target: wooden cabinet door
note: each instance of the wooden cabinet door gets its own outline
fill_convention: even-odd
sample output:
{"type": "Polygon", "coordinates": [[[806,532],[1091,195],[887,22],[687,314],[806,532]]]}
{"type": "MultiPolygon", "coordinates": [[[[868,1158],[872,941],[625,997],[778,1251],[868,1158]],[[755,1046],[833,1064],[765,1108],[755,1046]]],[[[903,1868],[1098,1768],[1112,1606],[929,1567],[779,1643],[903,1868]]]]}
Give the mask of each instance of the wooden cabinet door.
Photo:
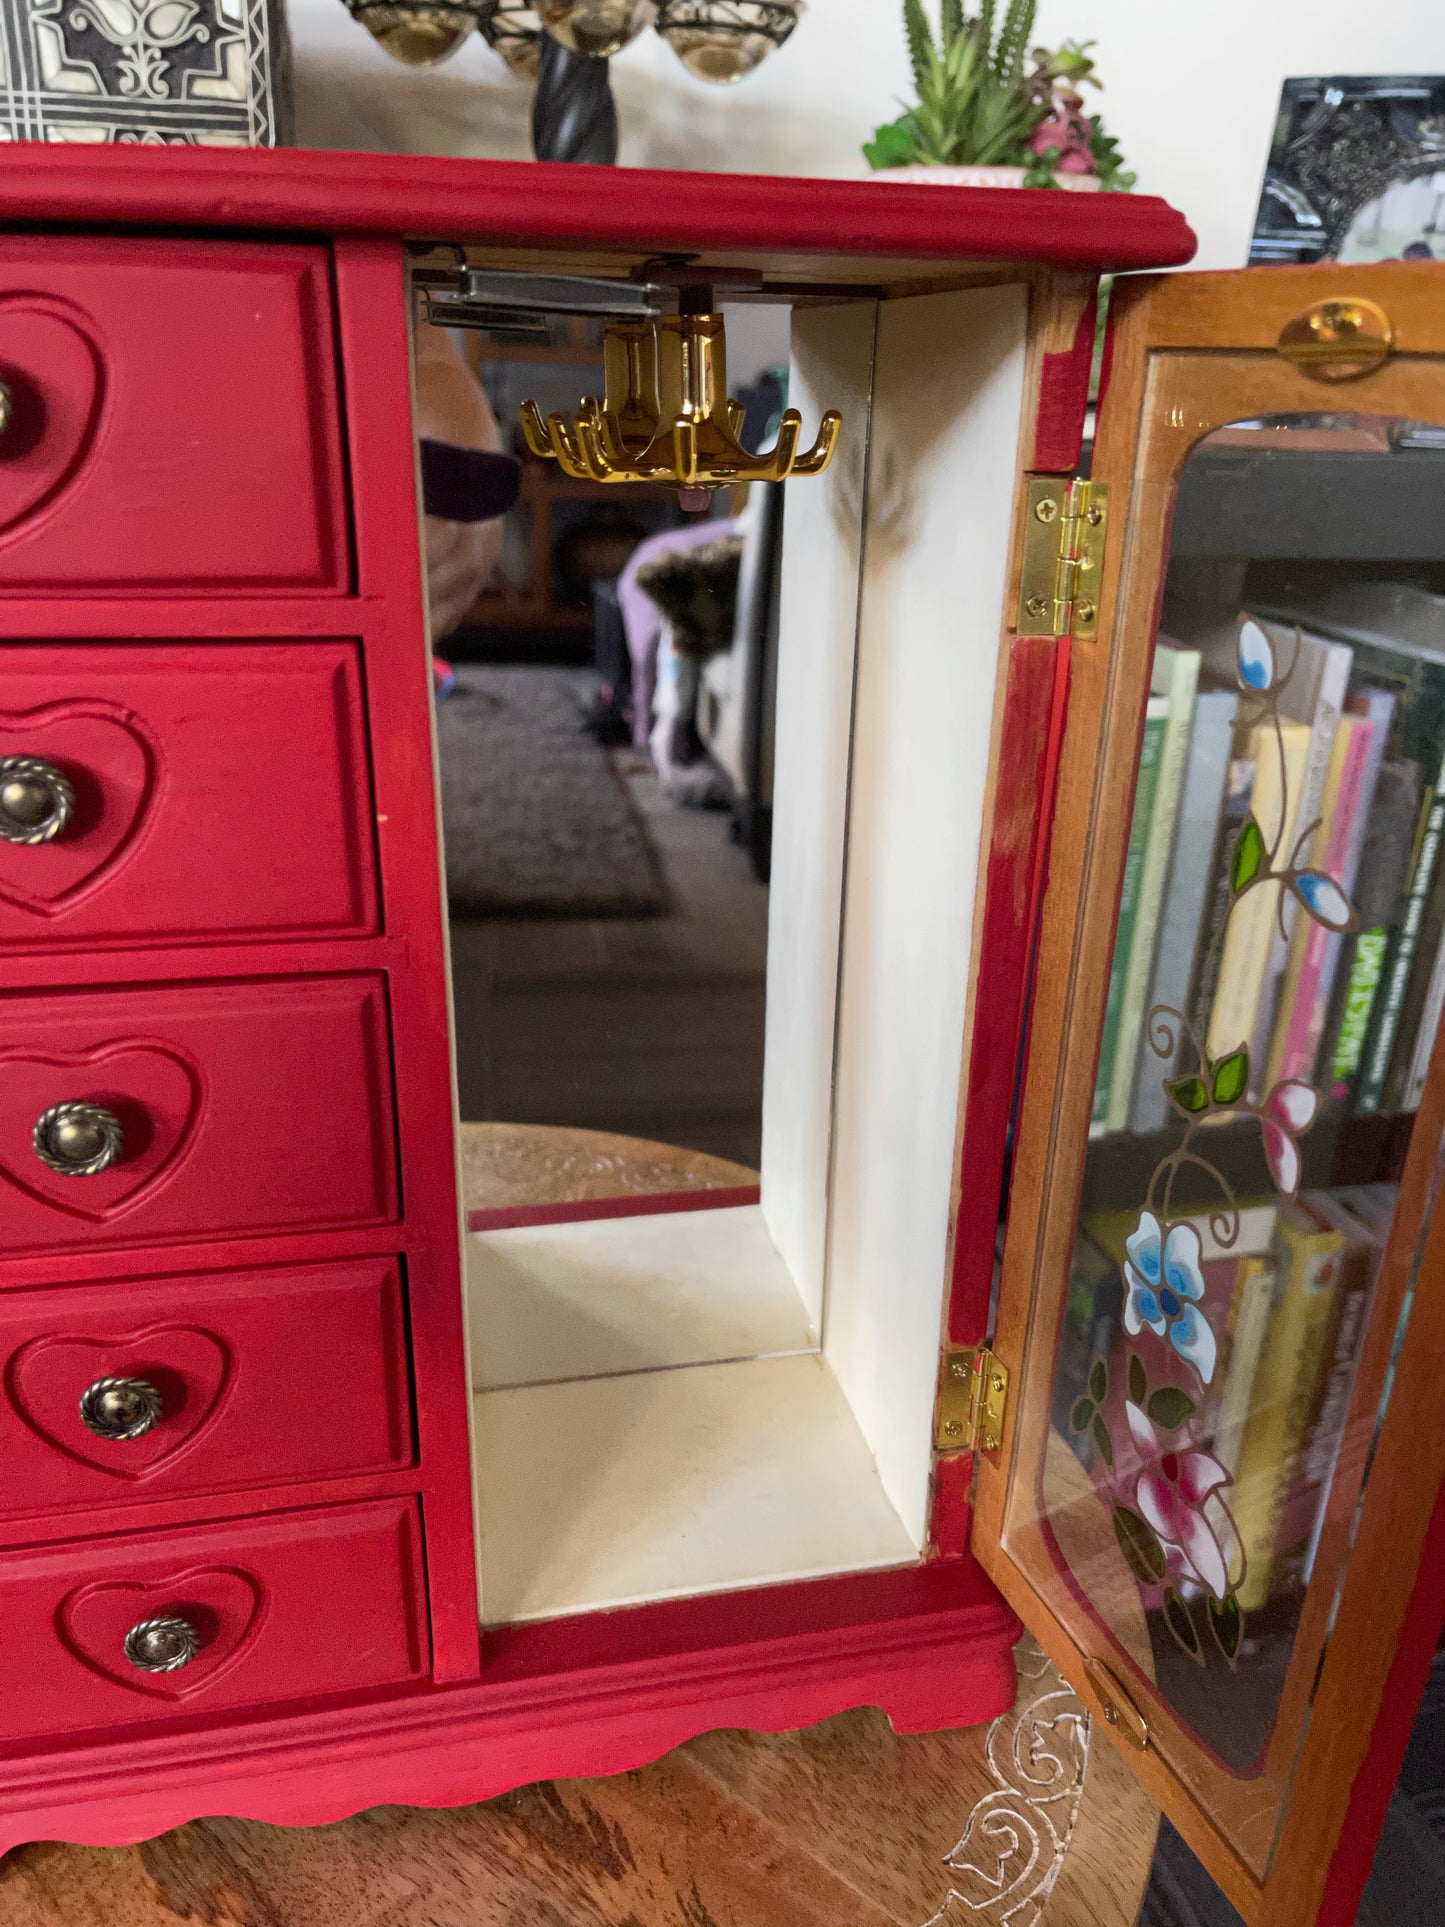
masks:
{"type": "Polygon", "coordinates": [[[1431,1649],[1442,1617],[1440,1492],[1445,1452],[1437,1386],[1445,1346],[1444,1055],[1434,1043],[1445,986],[1445,268],[1399,264],[1184,276],[1120,284],[1091,486],[1107,485],[1109,526],[1093,638],[1076,634],[993,1345],[1012,1378],[1000,1450],[980,1458],[973,1550],[1128,1754],[1144,1782],[1250,1924],[1349,1923],[1408,1727],[1411,1654],[1431,1649]]]}

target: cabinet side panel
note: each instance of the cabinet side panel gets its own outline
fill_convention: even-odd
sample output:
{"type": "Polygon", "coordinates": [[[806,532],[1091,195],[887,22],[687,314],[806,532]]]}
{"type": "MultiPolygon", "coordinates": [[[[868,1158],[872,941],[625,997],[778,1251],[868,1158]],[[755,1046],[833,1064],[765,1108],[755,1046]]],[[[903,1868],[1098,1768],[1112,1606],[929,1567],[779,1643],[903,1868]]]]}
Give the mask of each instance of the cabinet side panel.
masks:
{"type": "Polygon", "coordinates": [[[767,1227],[796,1284],[814,1328],[821,1327],[838,959],[865,479],[867,474],[870,394],[878,303],[801,310],[794,317],[790,397],[810,424],[829,406],[841,410],[845,422],[839,454],[823,478],[787,490],[783,541],[763,1108],[762,1207],[767,1227]]]}
{"type": "Polygon", "coordinates": [[[972,924],[1024,385],[1027,290],[1008,285],[883,303],[877,351],[845,891],[825,1351],[875,1452],[885,1488],[920,1548],[926,1529],[933,1395],[939,1349],[972,924]]]}

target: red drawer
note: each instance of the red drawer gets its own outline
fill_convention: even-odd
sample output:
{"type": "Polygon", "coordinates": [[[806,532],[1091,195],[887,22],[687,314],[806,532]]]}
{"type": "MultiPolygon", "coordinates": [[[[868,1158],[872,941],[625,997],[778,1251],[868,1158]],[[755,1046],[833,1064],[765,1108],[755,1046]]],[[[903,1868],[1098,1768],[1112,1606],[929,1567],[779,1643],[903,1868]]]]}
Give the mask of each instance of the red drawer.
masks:
{"type": "Polygon", "coordinates": [[[228,1709],[403,1683],[429,1670],[419,1522],[412,1500],[388,1500],[52,1547],[7,1550],[0,1564],[0,1700],[6,1744],[91,1729],[106,1730],[193,1712],[209,1717],[228,1709]],[[171,1671],[149,1670],[136,1660],[156,1661],[193,1650],[193,1655],[171,1671]]]}
{"type": "Polygon", "coordinates": [[[35,1512],[382,1470],[410,1462],[411,1446],[404,1312],[397,1262],[375,1258],[340,1264],[0,1294],[0,1512],[35,1512]]]}
{"type": "Polygon", "coordinates": [[[358,651],[345,642],[265,645],[202,644],[6,647],[0,650],[0,944],[280,937],[361,933],[375,928],[376,906],[364,719],[358,651]],[[21,785],[10,809],[5,777],[21,785]]]}
{"type": "Polygon", "coordinates": [[[0,437],[0,583],[5,590],[80,593],[131,589],[189,594],[345,589],[348,576],[327,253],[317,247],[139,239],[77,239],[7,237],[0,273],[0,373],[12,400],[9,421],[0,437]]]}
{"type": "Polygon", "coordinates": [[[379,1223],[396,1217],[396,1175],[384,986],[377,975],[359,975],[0,996],[0,1252],[212,1237],[226,1233],[379,1223]],[[38,1129],[51,1156],[69,1150],[66,1170],[50,1169],[37,1148],[38,1129]]]}

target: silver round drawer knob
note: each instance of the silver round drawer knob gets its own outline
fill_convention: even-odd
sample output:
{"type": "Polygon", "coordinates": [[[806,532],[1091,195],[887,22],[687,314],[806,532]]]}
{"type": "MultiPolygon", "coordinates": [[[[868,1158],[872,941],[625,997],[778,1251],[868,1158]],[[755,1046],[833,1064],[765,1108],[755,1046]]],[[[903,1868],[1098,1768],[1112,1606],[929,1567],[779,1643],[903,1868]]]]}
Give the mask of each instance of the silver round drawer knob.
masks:
{"type": "Polygon", "coordinates": [[[142,1438],[164,1417],[163,1401],[155,1386],[141,1378],[108,1377],[96,1380],[83,1393],[79,1402],[80,1417],[90,1432],[105,1440],[120,1442],[142,1438]]]}
{"type": "Polygon", "coordinates": [[[60,835],[73,817],[75,802],[73,788],[64,774],[55,765],[36,758],[13,755],[0,758],[0,840],[23,845],[42,844],[60,835]]]}
{"type": "Polygon", "coordinates": [[[104,1171],[119,1161],[125,1141],[119,1120],[107,1108],[90,1102],[65,1102],[49,1107],[36,1122],[32,1142],[37,1155],[50,1170],[66,1176],[90,1176],[104,1171]]]}
{"type": "Polygon", "coordinates": [[[200,1637],[195,1627],[184,1617],[174,1613],[136,1623],[125,1635],[123,1645],[126,1658],[136,1669],[150,1673],[166,1673],[178,1670],[191,1662],[200,1650],[200,1637]]]}

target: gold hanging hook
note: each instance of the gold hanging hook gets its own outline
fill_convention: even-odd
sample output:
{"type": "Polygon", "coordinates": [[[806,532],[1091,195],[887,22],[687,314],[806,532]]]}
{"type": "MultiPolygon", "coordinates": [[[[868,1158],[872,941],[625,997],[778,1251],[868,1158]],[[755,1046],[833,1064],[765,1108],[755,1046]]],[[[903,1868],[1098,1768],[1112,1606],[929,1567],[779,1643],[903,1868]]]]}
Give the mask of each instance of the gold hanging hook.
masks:
{"type": "Polygon", "coordinates": [[[801,416],[795,408],[784,411],[773,448],[751,454],[740,442],[745,411],[727,395],[726,333],[722,314],[711,311],[710,296],[702,289],[685,291],[683,311],[660,321],[630,320],[610,324],[604,342],[605,399],[583,398],[574,421],[557,412],[544,421],[534,401],[521,404],[521,423],[527,447],[539,458],[556,459],[569,477],[616,484],[637,483],[666,484],[689,490],[821,474],[834,457],[843,421],[837,410],[824,413],[814,445],[800,454],[801,416]]]}

